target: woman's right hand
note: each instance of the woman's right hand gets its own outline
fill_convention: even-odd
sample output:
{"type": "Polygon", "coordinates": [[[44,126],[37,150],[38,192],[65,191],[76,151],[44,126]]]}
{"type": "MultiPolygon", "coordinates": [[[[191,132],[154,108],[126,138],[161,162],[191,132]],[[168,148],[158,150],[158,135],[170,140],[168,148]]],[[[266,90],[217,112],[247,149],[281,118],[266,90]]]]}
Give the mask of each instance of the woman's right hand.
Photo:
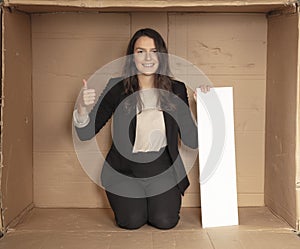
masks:
{"type": "Polygon", "coordinates": [[[88,89],[87,84],[87,82],[84,78],[83,80],[83,89],[80,102],[79,101],[78,111],[79,115],[86,115],[87,113],[87,107],[94,104],[95,102],[96,97],[96,93],[95,89],[88,89]]]}
{"type": "MultiPolygon", "coordinates": [[[[201,91],[201,92],[206,93],[208,93],[210,91],[211,87],[210,85],[203,85],[199,86],[199,87],[201,91]]],[[[193,96],[196,103],[197,101],[197,93],[198,92],[194,91],[193,96]]]]}

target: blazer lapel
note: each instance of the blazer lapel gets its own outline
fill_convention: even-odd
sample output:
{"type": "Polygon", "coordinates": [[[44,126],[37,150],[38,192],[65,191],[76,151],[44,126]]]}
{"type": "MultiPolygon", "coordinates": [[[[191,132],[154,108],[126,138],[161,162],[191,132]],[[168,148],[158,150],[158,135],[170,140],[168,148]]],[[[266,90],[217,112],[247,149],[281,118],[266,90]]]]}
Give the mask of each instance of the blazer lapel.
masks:
{"type": "MultiPolygon", "coordinates": [[[[178,152],[178,132],[176,126],[177,128],[175,121],[177,119],[167,112],[164,112],[164,118],[166,131],[167,143],[167,147],[172,160],[175,162],[178,152]]],[[[175,113],[172,114],[176,115],[175,113]]]]}
{"type": "Polygon", "coordinates": [[[129,137],[132,144],[133,145],[134,145],[136,132],[136,123],[137,121],[136,114],[137,116],[136,111],[136,107],[133,107],[131,111],[129,115],[130,115],[130,118],[132,117],[131,121],[130,119],[129,131],[129,137]]]}
{"type": "Polygon", "coordinates": [[[170,114],[164,111],[163,112],[163,113],[165,125],[167,141],[168,146],[169,145],[171,145],[172,131],[173,126],[173,122],[172,118],[170,114]]]}

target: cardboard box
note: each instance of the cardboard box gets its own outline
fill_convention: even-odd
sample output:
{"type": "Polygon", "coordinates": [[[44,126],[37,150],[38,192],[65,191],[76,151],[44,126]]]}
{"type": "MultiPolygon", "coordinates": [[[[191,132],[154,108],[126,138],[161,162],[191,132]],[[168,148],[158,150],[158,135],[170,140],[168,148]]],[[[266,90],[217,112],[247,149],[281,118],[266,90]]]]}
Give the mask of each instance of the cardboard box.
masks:
{"type": "MultiPolygon", "coordinates": [[[[81,168],[74,151],[71,133],[71,122],[73,106],[81,86],[81,78],[87,78],[103,65],[124,55],[127,43],[133,33],[142,26],[156,28],[168,42],[169,52],[187,59],[200,68],[216,86],[234,86],[236,152],[239,206],[266,206],[287,221],[295,229],[299,230],[300,211],[299,110],[299,10],[297,1],[168,1],[78,1],[61,1],[7,0],[2,3],[2,83],[1,128],[1,227],[2,231],[33,207],[65,207],[80,208],[109,207],[103,191],[91,181],[81,168]]],[[[200,207],[197,163],[189,174],[191,185],[183,199],[183,207],[200,207]]],[[[101,150],[106,154],[110,144],[109,123],[97,137],[101,150]]],[[[195,112],[195,104],[191,99],[191,107],[195,112]]]]}

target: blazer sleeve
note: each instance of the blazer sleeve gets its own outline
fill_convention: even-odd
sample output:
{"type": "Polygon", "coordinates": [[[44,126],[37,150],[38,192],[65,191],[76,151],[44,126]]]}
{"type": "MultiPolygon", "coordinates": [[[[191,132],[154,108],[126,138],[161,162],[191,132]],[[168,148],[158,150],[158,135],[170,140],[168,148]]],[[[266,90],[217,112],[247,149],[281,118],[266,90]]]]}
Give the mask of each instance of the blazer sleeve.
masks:
{"type": "Polygon", "coordinates": [[[94,137],[107,122],[111,117],[115,110],[118,104],[117,101],[119,98],[121,93],[120,90],[120,84],[121,79],[117,78],[110,79],[105,88],[98,99],[96,103],[90,112],[89,115],[90,122],[84,127],[80,128],[75,126],[76,131],[80,140],[84,141],[85,140],[89,140],[94,137]]]}
{"type": "Polygon", "coordinates": [[[192,119],[192,114],[189,105],[187,90],[185,84],[177,81],[176,84],[176,89],[175,94],[183,101],[179,101],[179,105],[177,105],[178,120],[177,120],[179,128],[179,134],[182,142],[186,145],[192,148],[197,148],[198,146],[198,137],[197,126],[193,118],[192,119]]]}

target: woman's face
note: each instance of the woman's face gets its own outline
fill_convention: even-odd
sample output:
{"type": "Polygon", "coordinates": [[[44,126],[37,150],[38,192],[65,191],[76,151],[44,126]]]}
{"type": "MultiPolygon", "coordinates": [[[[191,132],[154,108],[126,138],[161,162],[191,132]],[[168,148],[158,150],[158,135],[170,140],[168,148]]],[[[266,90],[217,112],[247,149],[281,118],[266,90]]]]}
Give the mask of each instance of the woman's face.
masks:
{"type": "Polygon", "coordinates": [[[146,75],[151,75],[155,73],[157,71],[159,64],[158,58],[156,52],[157,52],[154,41],[152,38],[146,36],[142,36],[135,42],[134,49],[134,61],[137,69],[139,73],[146,75]]]}

